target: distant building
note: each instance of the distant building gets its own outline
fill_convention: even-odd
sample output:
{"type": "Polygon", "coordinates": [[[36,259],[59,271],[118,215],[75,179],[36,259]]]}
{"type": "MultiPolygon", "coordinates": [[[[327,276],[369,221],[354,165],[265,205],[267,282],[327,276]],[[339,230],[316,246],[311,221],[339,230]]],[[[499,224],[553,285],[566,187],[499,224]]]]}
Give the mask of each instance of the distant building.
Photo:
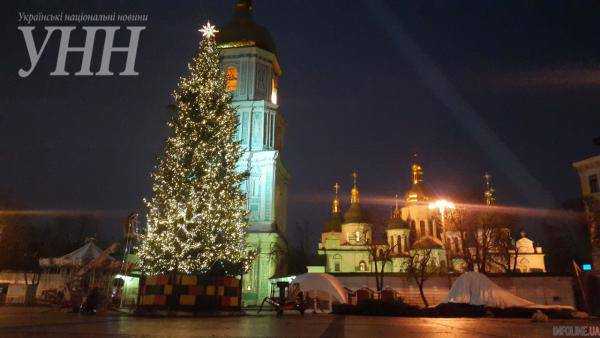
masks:
{"type": "Polygon", "coordinates": [[[516,250],[516,254],[512,255],[513,258],[510,261],[510,266],[512,270],[516,262],[516,270],[522,272],[546,272],[545,267],[545,255],[543,254],[542,247],[534,246],[534,243],[531,239],[527,238],[525,232],[522,231],[520,239],[516,241],[515,246],[516,250]]]}
{"type": "Polygon", "coordinates": [[[579,175],[582,195],[585,205],[589,223],[589,233],[591,242],[593,266],[594,271],[600,272],[600,222],[599,218],[600,210],[600,154],[574,163],[573,166],[579,175]]]}
{"type": "MultiPolygon", "coordinates": [[[[318,247],[318,254],[325,257],[325,272],[334,274],[343,273],[366,273],[375,271],[374,253],[379,250],[392,251],[391,259],[385,266],[385,273],[405,272],[409,257],[417,252],[431,250],[431,260],[438,266],[442,268],[450,267],[459,271],[465,268],[464,260],[456,258],[456,253],[462,250],[461,232],[454,229],[445,229],[439,216],[439,209],[430,207],[433,197],[423,180],[423,166],[415,160],[411,165],[411,187],[404,195],[404,206],[400,207],[398,197],[394,209],[385,225],[383,240],[379,242],[374,234],[375,228],[368,213],[360,204],[360,195],[357,182],[358,174],[353,174],[354,181],[350,193],[350,205],[346,211],[342,213],[342,204],[339,198],[339,184],[335,184],[330,218],[325,224],[318,247]]],[[[518,271],[525,272],[546,272],[542,247],[534,247],[533,242],[523,234],[521,239],[513,243],[510,253],[510,267],[514,268],[515,263],[518,271]]],[[[494,200],[493,189],[486,175],[486,190],[484,194],[485,203],[491,205],[494,200]]],[[[500,267],[490,267],[490,272],[500,271],[500,267]]]]}

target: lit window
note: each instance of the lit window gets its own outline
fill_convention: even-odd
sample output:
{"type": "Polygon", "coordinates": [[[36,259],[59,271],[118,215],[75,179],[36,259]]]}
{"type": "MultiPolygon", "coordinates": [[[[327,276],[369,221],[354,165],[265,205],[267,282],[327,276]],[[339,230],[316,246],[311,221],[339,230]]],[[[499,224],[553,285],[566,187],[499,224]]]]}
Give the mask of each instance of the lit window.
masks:
{"type": "Polygon", "coordinates": [[[278,90],[276,78],[274,76],[272,79],[272,86],[271,97],[271,101],[273,104],[277,104],[277,94],[278,90]]]}
{"type": "Polygon", "coordinates": [[[365,261],[361,261],[359,264],[359,271],[367,271],[367,266],[365,261]]]}
{"type": "Polygon", "coordinates": [[[362,240],[361,235],[361,231],[359,230],[358,229],[355,233],[355,240],[356,242],[360,242],[362,240]]]}
{"type": "Polygon", "coordinates": [[[234,67],[228,67],[226,71],[227,81],[226,89],[231,92],[236,90],[238,82],[238,72],[236,68],[234,67]]]}
{"type": "Polygon", "coordinates": [[[598,176],[595,174],[589,176],[589,179],[590,193],[596,193],[600,191],[599,183],[598,180],[598,176]]]}

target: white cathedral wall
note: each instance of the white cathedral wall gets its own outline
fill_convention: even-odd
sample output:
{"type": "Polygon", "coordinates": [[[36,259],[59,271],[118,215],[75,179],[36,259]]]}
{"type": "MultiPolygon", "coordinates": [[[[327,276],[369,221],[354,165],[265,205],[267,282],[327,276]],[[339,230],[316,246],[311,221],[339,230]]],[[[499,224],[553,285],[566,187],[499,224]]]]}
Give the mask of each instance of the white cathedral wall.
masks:
{"type": "Polygon", "coordinates": [[[415,221],[415,228],[418,238],[421,238],[424,234],[421,233],[420,223],[424,222],[426,234],[429,233],[430,221],[432,219],[433,213],[426,204],[412,204],[401,208],[401,215],[402,219],[408,222],[415,221]]]}

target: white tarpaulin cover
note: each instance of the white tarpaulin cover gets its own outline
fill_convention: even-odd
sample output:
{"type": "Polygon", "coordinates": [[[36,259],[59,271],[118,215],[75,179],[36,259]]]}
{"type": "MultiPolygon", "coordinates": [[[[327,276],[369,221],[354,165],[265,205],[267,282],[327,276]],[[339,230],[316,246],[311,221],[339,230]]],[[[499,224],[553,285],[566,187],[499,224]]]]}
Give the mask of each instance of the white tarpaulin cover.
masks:
{"type": "Polygon", "coordinates": [[[467,303],[473,305],[483,305],[491,307],[503,308],[512,307],[536,307],[535,303],[519,297],[511,293],[493,282],[486,275],[476,272],[470,271],[462,274],[453,284],[444,302],[447,303],[467,303]]]}
{"type": "MultiPolygon", "coordinates": [[[[91,241],[88,242],[88,243],[76,250],[61,257],[53,258],[43,258],[39,260],[39,264],[43,267],[58,266],[81,266],[88,263],[92,260],[97,258],[102,254],[102,250],[91,241]]],[[[115,259],[109,256],[108,256],[109,262],[115,259]]]]}
{"type": "Polygon", "coordinates": [[[296,276],[291,282],[291,284],[297,283],[303,292],[316,291],[321,291],[330,294],[332,298],[341,303],[347,303],[347,293],[337,278],[329,274],[323,273],[306,273],[296,276]]]}

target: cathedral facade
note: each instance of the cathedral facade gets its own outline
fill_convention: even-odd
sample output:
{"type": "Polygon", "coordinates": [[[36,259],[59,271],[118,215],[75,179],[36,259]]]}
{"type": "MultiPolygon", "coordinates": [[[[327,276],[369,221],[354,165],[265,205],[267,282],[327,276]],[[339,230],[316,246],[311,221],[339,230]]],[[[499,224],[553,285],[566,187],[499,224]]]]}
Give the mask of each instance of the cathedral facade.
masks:
{"type": "Polygon", "coordinates": [[[279,63],[275,44],[269,32],[253,21],[251,1],[239,1],[235,5],[233,18],[215,35],[221,52],[221,65],[228,78],[227,88],[232,94],[234,107],[239,119],[237,138],[245,152],[238,164],[239,171],[249,171],[249,177],[242,186],[247,198],[250,226],[247,240],[251,249],[257,252],[257,258],[254,262],[250,272],[243,277],[243,306],[252,306],[257,304],[270,294],[269,278],[274,274],[277,263],[272,251],[282,240],[281,236],[286,230],[288,173],[282,162],[280,153],[283,148],[283,137],[286,123],[279,111],[278,98],[278,82],[282,72],[279,63]]]}
{"type": "Polygon", "coordinates": [[[378,244],[375,238],[373,225],[367,211],[361,205],[356,173],[353,174],[354,181],[350,194],[350,205],[344,213],[341,209],[341,202],[338,196],[339,185],[335,184],[335,195],[332,203],[331,218],[327,221],[318,246],[318,254],[326,257],[325,272],[332,273],[362,273],[375,271],[373,252],[379,249],[384,250],[391,250],[391,262],[385,265],[385,272],[405,272],[409,255],[422,250],[431,250],[431,256],[436,265],[445,266],[447,262],[445,249],[443,244],[441,227],[437,225],[435,211],[429,208],[427,202],[430,195],[423,182],[423,172],[420,164],[414,163],[411,168],[412,172],[412,186],[404,195],[405,206],[399,207],[398,201],[385,227],[385,239],[378,244]]]}
{"type": "MultiPolygon", "coordinates": [[[[403,195],[402,208],[397,195],[395,206],[383,229],[383,238],[378,240],[375,234],[375,227],[366,211],[361,205],[356,173],[353,174],[354,181],[350,193],[349,208],[343,213],[339,194],[339,184],[334,185],[335,192],[331,207],[331,217],[325,224],[318,247],[317,253],[325,258],[325,265],[322,270],[330,274],[347,273],[368,273],[381,271],[381,261],[373,258],[382,255],[377,252],[387,252],[386,256],[390,258],[384,266],[384,273],[405,273],[410,259],[428,252],[431,264],[443,271],[453,270],[458,272],[466,270],[465,261],[459,257],[458,253],[463,252],[461,232],[450,227],[444,228],[444,210],[433,200],[433,196],[424,183],[422,165],[416,161],[411,164],[411,188],[403,195]]],[[[535,247],[532,241],[522,233],[522,238],[513,242],[508,268],[522,272],[545,272],[544,254],[541,247],[535,247]]],[[[488,179],[484,196],[487,205],[491,205],[493,201],[493,189],[488,179]]],[[[500,266],[490,266],[488,272],[500,272],[500,266]]],[[[475,238],[482,237],[478,233],[475,238]]]]}

